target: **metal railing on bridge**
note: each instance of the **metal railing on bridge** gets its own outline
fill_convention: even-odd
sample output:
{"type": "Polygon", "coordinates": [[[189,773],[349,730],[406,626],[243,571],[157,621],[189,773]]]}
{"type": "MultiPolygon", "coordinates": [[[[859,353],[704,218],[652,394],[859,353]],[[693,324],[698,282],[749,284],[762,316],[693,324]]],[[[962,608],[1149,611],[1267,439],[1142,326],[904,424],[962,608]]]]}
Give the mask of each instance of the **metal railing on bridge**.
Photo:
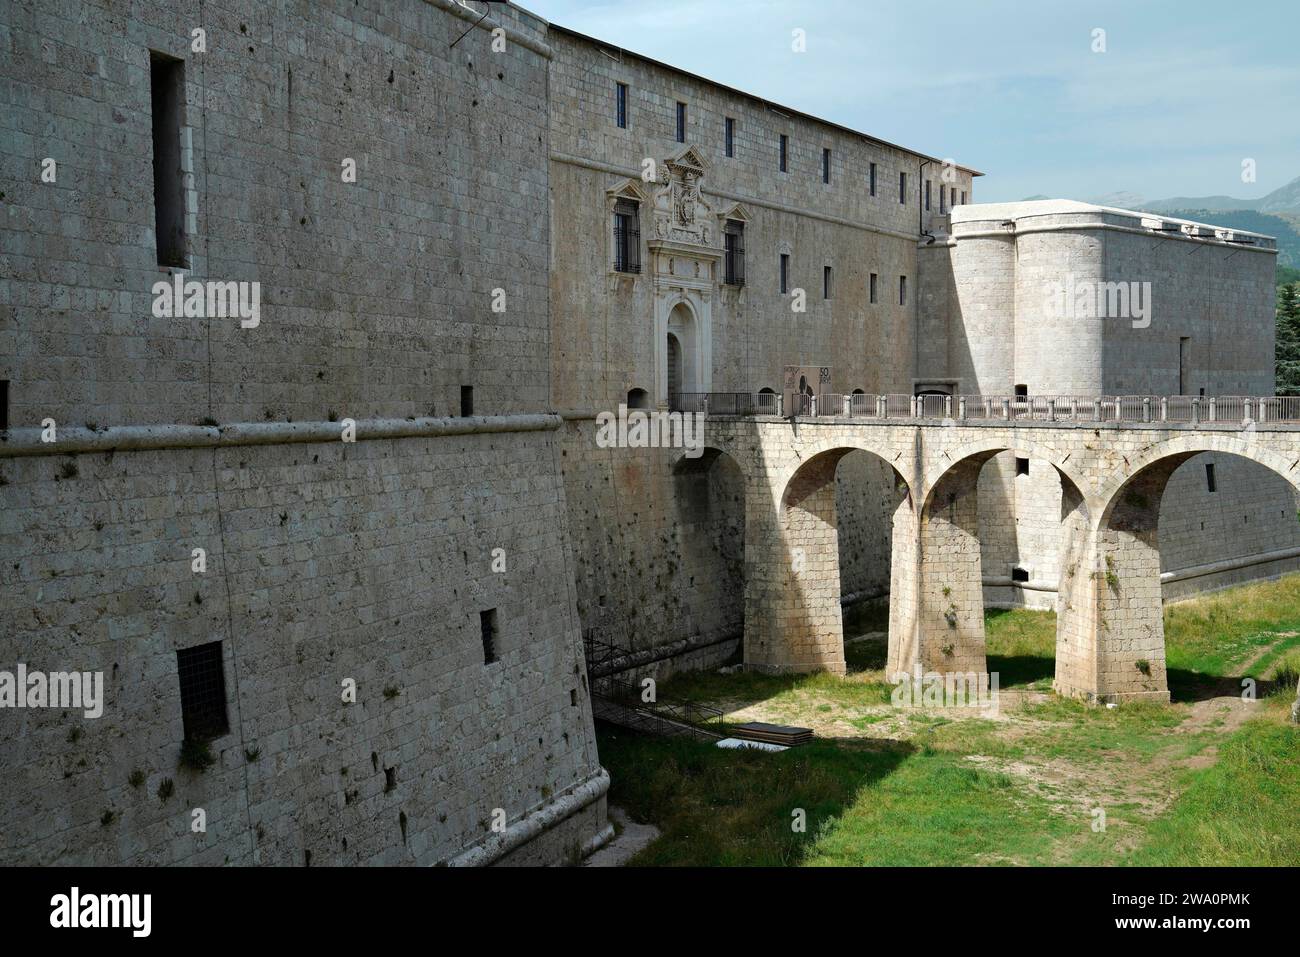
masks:
{"type": "Polygon", "coordinates": [[[767,416],[874,419],[975,420],[1199,424],[1300,424],[1300,396],[1179,396],[962,395],[854,394],[826,393],[816,396],[793,394],[787,398],[769,392],[681,393],[670,397],[671,411],[698,412],[715,416],[767,416]]]}

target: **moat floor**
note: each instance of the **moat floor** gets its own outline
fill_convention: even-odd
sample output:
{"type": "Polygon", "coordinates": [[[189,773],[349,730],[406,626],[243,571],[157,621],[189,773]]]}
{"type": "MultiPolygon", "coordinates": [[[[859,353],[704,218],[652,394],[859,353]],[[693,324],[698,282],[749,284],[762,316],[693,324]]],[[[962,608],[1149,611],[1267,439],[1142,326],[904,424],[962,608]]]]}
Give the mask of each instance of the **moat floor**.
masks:
{"type": "Polygon", "coordinates": [[[611,799],[636,821],[657,826],[663,834],[630,861],[648,865],[938,865],[987,864],[1294,865],[1300,863],[1300,728],[1287,722],[1300,668],[1300,574],[1166,606],[1165,618],[1172,703],[1093,707],[1052,695],[1055,616],[1051,612],[997,611],[987,613],[989,669],[1001,678],[997,708],[899,708],[890,703],[894,687],[884,681],[885,642],[877,612],[867,611],[846,646],[847,677],[696,673],[679,675],[664,684],[661,694],[698,700],[724,710],[723,726],[756,720],[813,727],[818,741],[780,754],[721,750],[704,743],[650,738],[601,726],[600,756],[613,777],[611,799]]]}

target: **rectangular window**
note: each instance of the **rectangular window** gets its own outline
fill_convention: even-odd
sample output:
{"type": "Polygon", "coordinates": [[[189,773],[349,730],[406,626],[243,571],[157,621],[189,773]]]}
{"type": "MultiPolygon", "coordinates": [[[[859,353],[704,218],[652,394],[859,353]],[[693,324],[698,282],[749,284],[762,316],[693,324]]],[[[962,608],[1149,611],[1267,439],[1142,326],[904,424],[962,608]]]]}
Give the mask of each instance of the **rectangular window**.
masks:
{"type": "Polygon", "coordinates": [[[823,298],[828,300],[832,298],[832,266],[824,266],[823,275],[823,298]]]}
{"type": "Polygon", "coordinates": [[[780,254],[780,292],[785,295],[788,291],[788,278],[789,254],[780,254]]]}
{"type": "Polygon", "coordinates": [[[899,276],[899,305],[906,305],[907,299],[907,276],[899,276]]]}
{"type": "Polygon", "coordinates": [[[1016,460],[1016,474],[1019,476],[1029,476],[1029,459],[1017,457],[1016,460]]]}
{"type": "Polygon", "coordinates": [[[1207,486],[1208,492],[1213,493],[1217,492],[1217,487],[1215,473],[1215,465],[1212,463],[1207,463],[1205,467],[1207,486]]]}
{"type": "Polygon", "coordinates": [[[927,180],[924,185],[924,207],[926,211],[929,211],[931,207],[931,181],[927,180]]]}
{"type": "Polygon", "coordinates": [[[1190,368],[1189,364],[1190,356],[1190,337],[1179,337],[1179,378],[1178,395],[1187,395],[1188,383],[1190,376],[1190,368]]]}
{"type": "Polygon", "coordinates": [[[461,417],[468,417],[473,415],[473,387],[469,385],[462,385],[460,391],[460,413],[461,417]]]}
{"type": "Polygon", "coordinates": [[[907,200],[906,196],[907,190],[907,176],[906,172],[900,172],[899,177],[899,200],[900,204],[906,204],[907,200]]]}
{"type": "Polygon", "coordinates": [[[1014,387],[1014,391],[1016,399],[1027,399],[1028,395],[1028,388],[1026,384],[1016,384],[1014,387]]]}
{"type": "Polygon", "coordinates": [[[679,101],[676,105],[676,141],[680,143],[685,143],[686,139],[687,104],[679,101]]]}
{"type": "Polygon", "coordinates": [[[626,84],[622,83],[616,83],[616,119],[618,128],[627,128],[627,98],[628,88],[626,84]]]}
{"type": "Polygon", "coordinates": [[[217,641],[177,651],[177,662],[184,732],[186,739],[204,741],[220,736],[229,730],[225,691],[221,641],[217,641]]]}
{"type": "Polygon", "coordinates": [[[480,612],[480,624],[482,646],[485,666],[499,660],[497,645],[498,632],[497,627],[497,609],[491,609],[480,612]]]}
{"type": "Polygon", "coordinates": [[[744,259],[744,223],[733,220],[727,220],[724,229],[724,280],[726,284],[737,286],[745,285],[744,259]]]}
{"type": "Polygon", "coordinates": [[[873,162],[869,166],[869,181],[870,195],[873,197],[877,195],[877,164],[873,162]]]}
{"type": "Polygon", "coordinates": [[[869,299],[870,303],[874,304],[878,303],[878,275],[872,272],[869,276],[869,299]]]}
{"type": "Polygon", "coordinates": [[[779,171],[783,172],[787,172],[788,154],[788,136],[781,133],[779,143],[779,171]]]}
{"type": "Polygon", "coordinates": [[[734,144],[735,122],[734,118],[726,117],[724,121],[724,147],[726,157],[735,157],[734,144]]]}
{"type": "Polygon", "coordinates": [[[620,198],[615,204],[614,215],[614,267],[616,271],[628,273],[640,273],[639,204],[632,200],[620,198]]]}
{"type": "Polygon", "coordinates": [[[950,207],[955,207],[957,204],[957,190],[954,186],[950,190],[950,207]]]}
{"type": "Polygon", "coordinates": [[[947,206],[945,200],[945,189],[942,185],[939,187],[940,213],[942,214],[946,212],[947,206]]]}
{"type": "Polygon", "coordinates": [[[9,380],[0,380],[0,431],[6,431],[9,427],[9,388],[10,384],[9,380]]]}
{"type": "Polygon", "coordinates": [[[960,194],[960,204],[965,206],[966,202],[966,193],[963,189],[960,194]]]}
{"type": "Polygon", "coordinates": [[[831,148],[824,148],[822,152],[822,178],[823,182],[829,184],[831,180],[831,148]]]}
{"type": "Polygon", "coordinates": [[[185,203],[181,149],[181,132],[185,95],[185,63],[150,50],[150,67],[155,223],[157,262],[160,266],[185,267],[185,203]]]}

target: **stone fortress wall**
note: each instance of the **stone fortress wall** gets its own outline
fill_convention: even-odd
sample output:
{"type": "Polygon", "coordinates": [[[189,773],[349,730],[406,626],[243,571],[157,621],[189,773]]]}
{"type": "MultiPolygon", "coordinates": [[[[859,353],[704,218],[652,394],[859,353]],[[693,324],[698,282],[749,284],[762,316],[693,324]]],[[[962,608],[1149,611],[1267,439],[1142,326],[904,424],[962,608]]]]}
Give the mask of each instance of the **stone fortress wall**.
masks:
{"type": "Polygon", "coordinates": [[[168,3],[5,4],[0,12],[6,119],[0,141],[4,275],[0,288],[0,378],[8,382],[8,431],[0,460],[0,669],[103,671],[106,698],[100,719],[46,708],[0,709],[0,860],[5,863],[408,864],[565,861],[608,835],[573,589],[558,418],[546,415],[549,358],[547,44],[542,20],[500,5],[476,30],[477,13],[450,1],[168,3]],[[152,141],[179,166],[186,279],[260,282],[260,323],[245,329],[237,318],[154,318],[152,285],[178,271],[159,262],[152,141]],[[202,772],[178,766],[186,726],[179,674],[182,653],[215,646],[216,666],[202,673],[227,726],[209,744],[215,764],[202,772]],[[43,419],[58,424],[53,445],[36,438],[43,419]],[[341,442],[343,419],[356,420],[356,443],[341,442]],[[43,158],[57,162],[54,182],[41,181],[43,158]],[[171,106],[150,91],[174,82],[171,106]],[[355,183],[344,180],[344,159],[356,160],[355,183]],[[504,290],[505,311],[493,311],[493,290],[504,290]]]}

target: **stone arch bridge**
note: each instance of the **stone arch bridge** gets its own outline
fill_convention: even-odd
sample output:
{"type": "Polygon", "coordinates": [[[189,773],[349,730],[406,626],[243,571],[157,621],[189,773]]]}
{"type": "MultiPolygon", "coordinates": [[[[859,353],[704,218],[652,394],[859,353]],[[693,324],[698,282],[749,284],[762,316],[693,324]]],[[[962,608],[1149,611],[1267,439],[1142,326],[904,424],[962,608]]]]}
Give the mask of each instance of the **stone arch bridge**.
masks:
{"type": "Polygon", "coordinates": [[[708,416],[704,427],[705,463],[725,454],[738,464],[745,483],[744,659],[747,667],[770,672],[844,671],[834,476],[840,458],[858,449],[879,457],[895,471],[887,676],[915,672],[986,672],[977,482],[983,463],[1004,450],[1054,466],[1062,491],[1055,689],[1061,693],[1095,700],[1168,699],[1157,535],[1161,496],[1176,467],[1202,451],[1241,456],[1274,470],[1300,492],[1300,424],[1285,422],[1175,423],[1164,421],[1042,421],[1026,419],[870,418],[844,417],[708,416]]]}

